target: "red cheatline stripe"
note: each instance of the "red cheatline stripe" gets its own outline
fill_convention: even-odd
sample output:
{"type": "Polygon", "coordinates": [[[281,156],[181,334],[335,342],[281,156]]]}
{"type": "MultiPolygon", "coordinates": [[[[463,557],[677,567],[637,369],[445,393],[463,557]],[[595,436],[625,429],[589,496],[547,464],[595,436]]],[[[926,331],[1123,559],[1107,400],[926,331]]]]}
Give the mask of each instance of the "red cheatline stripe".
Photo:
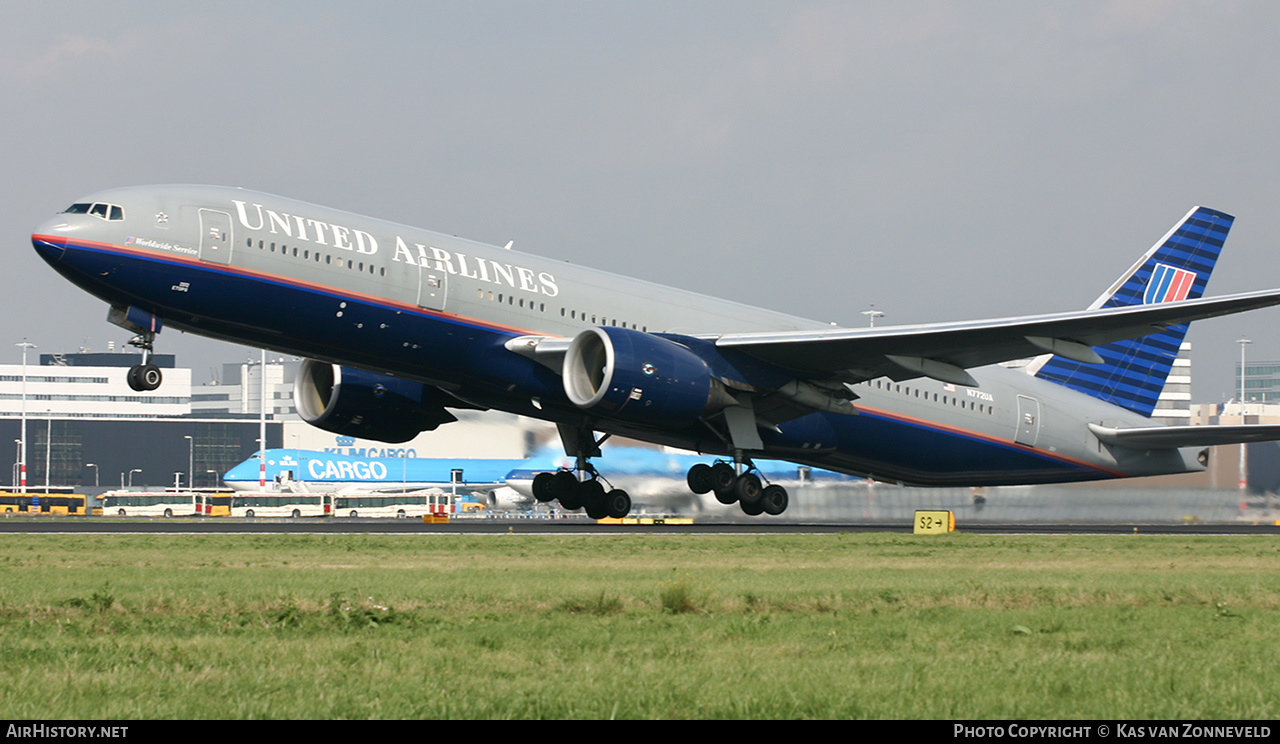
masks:
{"type": "Polygon", "coordinates": [[[1127,477],[1127,473],[1068,456],[1039,449],[1018,443],[1011,440],[986,434],[973,430],[952,426],[929,420],[860,405],[858,409],[861,413],[878,415],[883,418],[894,420],[989,443],[1017,450],[1046,459],[1052,460],[1117,477],[1127,477]]]}
{"type": "MultiPolygon", "coordinates": [[[[222,273],[266,280],[277,284],[288,285],[339,296],[344,299],[365,301],[373,304],[423,315],[450,319],[488,329],[509,332],[519,335],[537,334],[532,330],[484,320],[468,316],[423,308],[413,304],[404,303],[378,296],[250,269],[213,263],[183,256],[159,254],[151,250],[131,248],[115,244],[90,241],[75,241],[74,245],[87,248],[130,255],[141,259],[192,265],[222,273]]],[[[62,237],[33,234],[31,239],[65,247],[72,247],[72,242],[62,237]]]]}

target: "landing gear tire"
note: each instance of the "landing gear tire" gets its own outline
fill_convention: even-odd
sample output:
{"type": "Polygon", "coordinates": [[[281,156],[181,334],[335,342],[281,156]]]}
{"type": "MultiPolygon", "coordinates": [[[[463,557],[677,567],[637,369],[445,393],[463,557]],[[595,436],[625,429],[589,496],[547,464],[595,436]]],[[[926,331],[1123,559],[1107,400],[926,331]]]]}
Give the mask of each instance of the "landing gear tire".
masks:
{"type": "Polygon", "coordinates": [[[153,391],[159,388],[163,380],[163,375],[161,371],[156,365],[148,363],[131,367],[127,374],[127,382],[132,389],[139,392],[153,391]]]}
{"type": "Polygon", "coordinates": [[[605,495],[607,516],[611,518],[620,519],[626,517],[629,513],[632,503],[630,497],[624,490],[618,489],[614,489],[605,495]]]}
{"type": "Polygon", "coordinates": [[[716,490],[714,494],[717,501],[722,504],[729,505],[734,503],[737,501],[737,497],[731,489],[726,491],[716,490]]]}
{"type": "Polygon", "coordinates": [[[603,484],[593,479],[581,483],[581,498],[588,517],[592,519],[601,519],[608,516],[608,511],[603,484]]]}
{"type": "Polygon", "coordinates": [[[562,494],[558,498],[562,508],[568,511],[575,511],[582,508],[585,504],[579,487],[575,486],[571,493],[562,494]]]}
{"type": "Polygon", "coordinates": [[[772,516],[776,516],[782,514],[787,508],[789,504],[789,498],[785,488],[776,484],[768,486],[764,489],[761,495],[760,502],[765,512],[772,516]]]}
{"type": "Polygon", "coordinates": [[[714,486],[714,480],[711,466],[704,463],[698,463],[691,467],[687,475],[687,485],[693,493],[701,495],[710,492],[714,486]]]}
{"type": "Polygon", "coordinates": [[[750,516],[758,516],[764,512],[764,505],[759,499],[758,501],[749,503],[745,502],[740,503],[740,507],[744,513],[750,516]]]}
{"type": "MultiPolygon", "coordinates": [[[[731,492],[736,478],[736,474],[733,467],[725,463],[721,462],[711,466],[712,486],[712,490],[716,491],[717,495],[721,492],[731,492]]],[[[733,503],[731,502],[721,502],[724,503],[733,503]]]]}
{"type": "Polygon", "coordinates": [[[549,483],[549,492],[553,498],[559,500],[566,509],[576,509],[582,506],[579,496],[579,482],[573,473],[561,470],[553,474],[551,480],[543,482],[549,483]],[[573,506],[567,505],[566,500],[573,502],[573,506]]]}
{"type": "Polygon", "coordinates": [[[733,488],[733,492],[739,502],[743,504],[754,503],[760,501],[762,490],[762,485],[759,477],[752,473],[744,473],[735,480],[733,488]]]}
{"type": "Polygon", "coordinates": [[[553,491],[553,485],[556,474],[547,472],[537,474],[532,481],[532,488],[533,494],[536,500],[541,503],[545,503],[551,501],[555,498],[553,491]]]}

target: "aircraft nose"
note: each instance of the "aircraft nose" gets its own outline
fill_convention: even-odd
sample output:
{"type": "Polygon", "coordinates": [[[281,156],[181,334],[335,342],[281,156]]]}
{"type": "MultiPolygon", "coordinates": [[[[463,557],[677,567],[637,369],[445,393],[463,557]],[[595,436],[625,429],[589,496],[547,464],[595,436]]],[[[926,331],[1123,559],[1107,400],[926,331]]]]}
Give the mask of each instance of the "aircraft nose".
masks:
{"type": "Polygon", "coordinates": [[[66,242],[65,232],[71,227],[64,215],[56,215],[46,220],[36,227],[32,235],[32,243],[37,252],[49,263],[55,263],[61,260],[65,252],[66,242]]]}

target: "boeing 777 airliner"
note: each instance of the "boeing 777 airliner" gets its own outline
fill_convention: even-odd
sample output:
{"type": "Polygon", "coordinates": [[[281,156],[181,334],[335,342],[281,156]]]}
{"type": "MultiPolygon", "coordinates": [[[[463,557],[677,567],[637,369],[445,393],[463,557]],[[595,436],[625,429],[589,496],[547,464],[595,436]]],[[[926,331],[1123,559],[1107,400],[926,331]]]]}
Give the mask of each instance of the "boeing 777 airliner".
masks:
{"type": "Polygon", "coordinates": [[[1204,299],[1202,293],[1234,218],[1209,208],[1193,208],[1087,310],[991,320],[851,329],[839,327],[263,193],[213,186],[147,186],[104,191],[84,197],[39,226],[31,237],[38,253],[63,276],[109,304],[108,320],[134,332],[144,360],[128,376],[134,389],[156,389],[162,373],[148,358],[163,326],[306,357],[295,388],[295,408],[311,424],[336,433],[400,443],[455,419],[450,408],[498,409],[554,422],[576,467],[537,477],[536,497],[597,516],[624,516],[631,508],[626,492],[606,489],[592,462],[604,438],[616,434],[728,458],[689,468],[690,489],[739,503],[747,514],[782,513],[789,501],[782,486],[763,484],[751,458],[778,459],[883,480],[922,485],[1006,485],[1089,480],[1203,470],[1209,445],[1280,438],[1280,426],[1160,427],[1148,419],[1190,321],[1280,304],[1280,289],[1204,299]],[[1029,373],[999,367],[998,362],[1037,355],[1029,373]]]}

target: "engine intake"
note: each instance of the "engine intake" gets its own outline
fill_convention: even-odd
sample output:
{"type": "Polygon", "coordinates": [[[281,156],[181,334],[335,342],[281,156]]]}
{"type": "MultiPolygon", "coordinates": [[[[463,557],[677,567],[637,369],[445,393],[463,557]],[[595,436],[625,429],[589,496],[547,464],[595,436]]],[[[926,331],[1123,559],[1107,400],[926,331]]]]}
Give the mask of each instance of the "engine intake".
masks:
{"type": "Polygon", "coordinates": [[[571,402],[589,412],[634,423],[670,426],[681,426],[693,423],[701,415],[734,402],[714,377],[706,361],[686,347],[667,339],[634,330],[611,327],[598,327],[583,331],[572,341],[564,359],[563,374],[565,392],[571,402]]]}
{"type": "Polygon", "coordinates": [[[443,424],[457,419],[444,408],[445,395],[433,387],[392,377],[306,359],[300,367],[293,394],[295,408],[306,423],[330,432],[391,443],[401,443],[411,440],[423,431],[433,430],[443,424]]]}

